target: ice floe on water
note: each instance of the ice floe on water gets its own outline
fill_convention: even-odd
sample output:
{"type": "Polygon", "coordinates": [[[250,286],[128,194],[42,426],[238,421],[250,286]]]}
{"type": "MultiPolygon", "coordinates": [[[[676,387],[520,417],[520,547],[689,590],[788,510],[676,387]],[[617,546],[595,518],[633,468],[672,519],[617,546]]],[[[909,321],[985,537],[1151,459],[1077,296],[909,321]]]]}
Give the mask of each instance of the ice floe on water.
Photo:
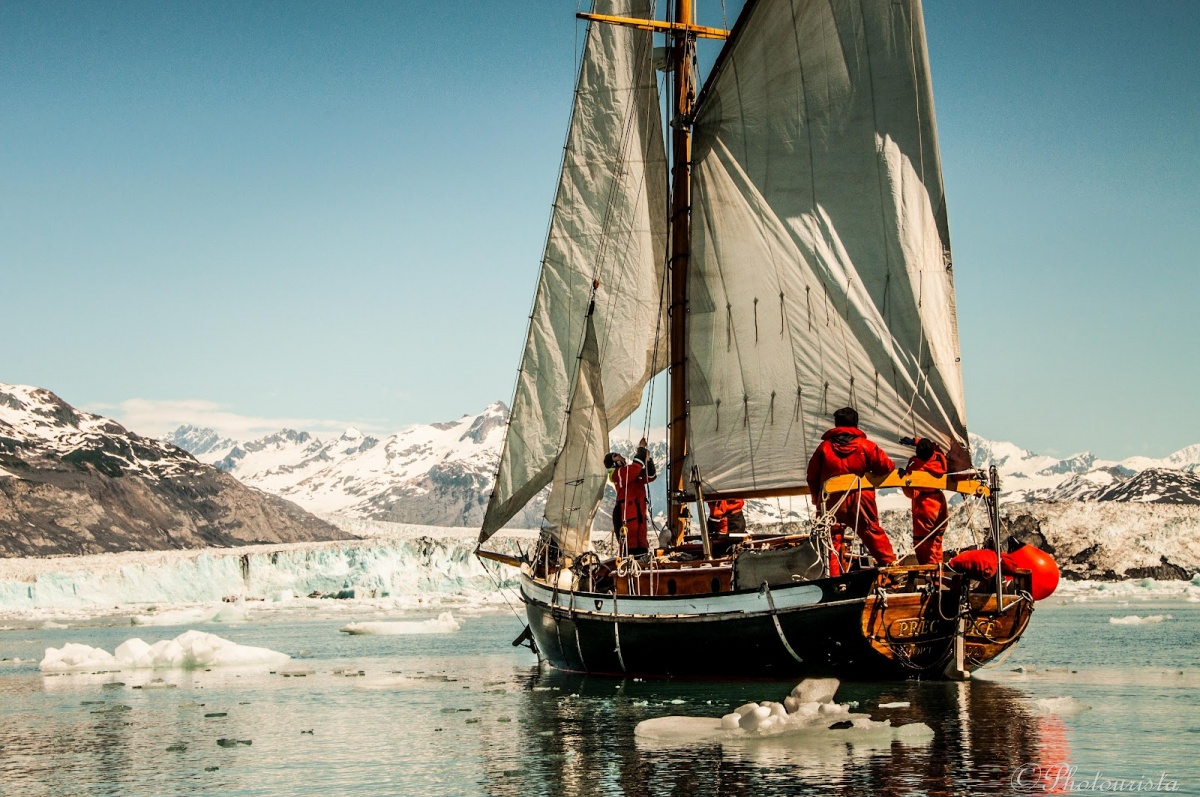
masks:
{"type": "Polygon", "coordinates": [[[372,621],[347,624],[338,630],[351,635],[399,635],[444,634],[460,631],[461,625],[450,612],[443,612],[436,618],[420,621],[372,621]]]}
{"type": "Polygon", "coordinates": [[[1172,615],[1159,615],[1144,616],[1130,615],[1119,617],[1109,617],[1109,623],[1115,625],[1148,625],[1159,624],[1165,621],[1174,619],[1172,615]]]}
{"type": "Polygon", "coordinates": [[[1027,700],[1028,704],[1035,714],[1046,715],[1072,716],[1090,710],[1091,706],[1070,696],[1061,696],[1057,697],[1039,698],[1027,700]]]}
{"type": "Polygon", "coordinates": [[[1159,580],[1148,578],[1117,581],[1062,581],[1056,591],[1055,599],[1075,603],[1118,601],[1180,600],[1200,603],[1200,573],[1189,580],[1159,580]]]}
{"type": "Polygon", "coordinates": [[[177,626],[204,623],[233,623],[244,622],[249,618],[244,602],[237,602],[219,606],[166,610],[148,614],[139,614],[131,617],[131,624],[142,626],[177,626]]]}
{"type": "Polygon", "coordinates": [[[864,714],[853,713],[849,705],[833,701],[840,682],[836,679],[804,679],[781,703],[769,701],[747,703],[720,717],[698,717],[670,716],[641,721],[634,730],[639,740],[649,740],[657,744],[686,745],[695,743],[752,741],[769,737],[784,739],[802,744],[831,742],[838,745],[863,743],[870,746],[897,741],[913,745],[926,745],[933,737],[933,730],[922,722],[893,727],[889,720],[877,721],[864,714]]]}
{"type": "Polygon", "coordinates": [[[114,653],[79,643],[69,643],[61,648],[48,648],[39,666],[42,671],[50,673],[112,671],[131,669],[194,669],[214,667],[238,667],[279,666],[288,662],[291,656],[264,648],[241,645],[212,634],[190,630],[173,639],[149,644],[138,638],[128,640],[117,647],[114,653]]]}

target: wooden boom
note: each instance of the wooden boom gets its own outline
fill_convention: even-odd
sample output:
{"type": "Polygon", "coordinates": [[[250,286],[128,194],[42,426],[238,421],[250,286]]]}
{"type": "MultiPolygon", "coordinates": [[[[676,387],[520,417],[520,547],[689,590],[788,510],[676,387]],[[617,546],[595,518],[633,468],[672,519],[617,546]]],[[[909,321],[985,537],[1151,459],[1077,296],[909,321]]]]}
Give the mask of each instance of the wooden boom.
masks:
{"type": "Polygon", "coordinates": [[[861,477],[853,474],[848,474],[831,478],[824,483],[823,489],[826,494],[868,489],[897,487],[901,488],[908,487],[956,492],[961,494],[988,497],[992,493],[986,483],[976,478],[961,478],[953,476],[937,477],[925,472],[917,471],[901,475],[897,470],[884,475],[867,474],[861,477]]]}

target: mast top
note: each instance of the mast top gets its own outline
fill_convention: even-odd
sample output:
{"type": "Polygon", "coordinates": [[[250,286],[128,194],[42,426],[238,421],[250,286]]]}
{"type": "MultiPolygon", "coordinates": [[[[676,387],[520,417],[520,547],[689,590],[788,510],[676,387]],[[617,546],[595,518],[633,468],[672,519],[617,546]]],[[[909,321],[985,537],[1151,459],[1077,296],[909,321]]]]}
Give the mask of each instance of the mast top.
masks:
{"type": "Polygon", "coordinates": [[[722,40],[728,38],[730,31],[721,29],[680,22],[671,22],[579,12],[576,18],[630,27],[638,29],[661,33],[686,33],[698,38],[705,38],[722,40]]]}

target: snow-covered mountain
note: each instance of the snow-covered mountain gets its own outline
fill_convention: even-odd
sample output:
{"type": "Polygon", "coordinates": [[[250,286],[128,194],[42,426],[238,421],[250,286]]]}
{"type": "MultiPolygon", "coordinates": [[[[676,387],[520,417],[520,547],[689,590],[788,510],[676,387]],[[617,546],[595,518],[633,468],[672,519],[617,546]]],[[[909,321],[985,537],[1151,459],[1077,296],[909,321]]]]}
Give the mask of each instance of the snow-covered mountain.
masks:
{"type": "MultiPolygon", "coordinates": [[[[323,439],[302,431],[286,429],[258,439],[192,451],[201,459],[256,487],[292,500],[311,511],[390,521],[452,526],[476,526],[481,522],[497,467],[508,411],[504,404],[496,401],[477,416],[465,416],[454,422],[414,426],[383,438],[367,436],[352,427],[335,439],[323,439]]],[[[218,437],[212,431],[180,426],[166,440],[185,448],[197,441],[218,437]]],[[[541,504],[534,503],[512,525],[536,528],[541,515],[541,504]]]]}
{"type": "Polygon", "coordinates": [[[348,536],[289,502],[248,487],[175,446],[135,434],[110,419],[75,409],[50,391],[34,387],[0,384],[0,556],[166,549],[182,547],[225,546],[248,543],[343,539],[348,536]]]}
{"type": "MultiPolygon", "coordinates": [[[[166,439],[254,486],[292,500],[311,511],[380,520],[439,525],[477,526],[481,520],[496,472],[508,409],[498,401],[476,416],[465,416],[454,422],[415,426],[387,437],[372,437],[352,428],[334,439],[288,429],[244,443],[224,439],[211,430],[183,426],[166,439]]],[[[1200,504],[1200,491],[1165,488],[1165,481],[1174,479],[1183,484],[1197,480],[1195,472],[1200,469],[1200,446],[1191,446],[1161,460],[1138,457],[1118,462],[1103,461],[1086,452],[1061,459],[1029,452],[1013,444],[971,436],[974,459],[982,468],[995,463],[1001,474],[1005,502],[1041,500],[1150,501],[1200,504]],[[1155,485],[1133,479],[1148,468],[1162,472],[1155,485]]],[[[760,522],[803,519],[808,514],[804,499],[753,501],[750,514],[760,522]]],[[[535,529],[540,523],[542,504],[537,500],[509,525],[535,529]]],[[[651,486],[651,501],[656,511],[665,507],[665,478],[651,486]]],[[[901,509],[908,504],[899,491],[880,500],[885,508],[901,509]]],[[[608,502],[599,509],[596,528],[607,528],[608,502]]],[[[662,466],[666,460],[662,444],[651,444],[651,453],[662,466]]],[[[633,444],[614,438],[614,447],[629,455],[633,444]]]]}
{"type": "Polygon", "coordinates": [[[1156,503],[1200,503],[1197,491],[1187,489],[1200,471],[1200,445],[1189,446],[1161,459],[1138,456],[1119,461],[1100,460],[1087,451],[1061,459],[1033,453],[1011,443],[990,441],[971,435],[973,461],[979,467],[996,466],[1001,477],[1002,499],[1007,502],[1092,500],[1103,501],[1132,501],[1156,503]],[[1156,471],[1161,474],[1153,484],[1150,479],[1136,477],[1146,471],[1156,471]],[[1168,483],[1176,484],[1175,488],[1168,487],[1168,483]]]}

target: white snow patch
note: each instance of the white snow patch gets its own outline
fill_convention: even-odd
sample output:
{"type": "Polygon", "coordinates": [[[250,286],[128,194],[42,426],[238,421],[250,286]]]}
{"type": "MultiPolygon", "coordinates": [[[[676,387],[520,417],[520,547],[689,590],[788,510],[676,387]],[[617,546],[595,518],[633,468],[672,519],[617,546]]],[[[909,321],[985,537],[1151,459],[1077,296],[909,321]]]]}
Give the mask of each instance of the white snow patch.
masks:
{"type": "Polygon", "coordinates": [[[443,612],[436,618],[423,621],[383,621],[352,623],[342,627],[339,631],[352,635],[407,635],[430,634],[445,634],[457,632],[461,628],[461,624],[454,619],[452,612],[443,612]]]}
{"type": "Polygon", "coordinates": [[[190,630],[171,640],[162,640],[151,645],[138,638],[130,639],[118,646],[112,655],[101,649],[77,643],[69,643],[62,648],[48,648],[38,667],[44,672],[62,672],[137,669],[192,669],[221,666],[279,666],[289,661],[291,656],[264,648],[240,645],[212,634],[190,630]]]}

